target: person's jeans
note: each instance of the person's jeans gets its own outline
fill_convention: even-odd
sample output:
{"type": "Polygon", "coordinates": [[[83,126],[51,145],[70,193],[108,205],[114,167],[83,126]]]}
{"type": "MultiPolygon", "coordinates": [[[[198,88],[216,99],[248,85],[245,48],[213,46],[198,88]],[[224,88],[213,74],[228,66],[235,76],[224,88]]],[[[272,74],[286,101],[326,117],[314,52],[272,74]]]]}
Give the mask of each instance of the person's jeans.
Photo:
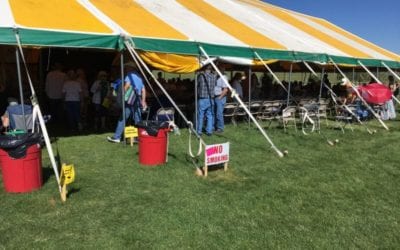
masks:
{"type": "Polygon", "coordinates": [[[141,111],[139,106],[137,106],[125,105],[125,118],[126,120],[124,122],[122,115],[118,121],[117,125],[113,138],[117,139],[121,139],[123,132],[125,123],[128,118],[129,120],[129,117],[133,116],[134,122],[135,124],[140,122],[141,120],[141,111]]]}
{"type": "Polygon", "coordinates": [[[223,112],[226,101],[226,96],[224,96],[224,97],[220,99],[217,97],[214,99],[215,103],[215,120],[216,118],[215,125],[217,130],[224,130],[224,121],[223,112]]]}
{"type": "Polygon", "coordinates": [[[209,98],[200,98],[202,99],[198,99],[198,115],[197,132],[200,136],[202,134],[204,119],[205,118],[207,119],[206,132],[208,134],[212,134],[213,130],[213,122],[214,124],[213,113],[214,103],[213,99],[209,98]]]}
{"type": "Polygon", "coordinates": [[[69,128],[75,130],[73,129],[78,129],[78,125],[80,122],[80,102],[78,101],[66,101],[65,104],[68,117],[69,128]]]}
{"type": "Polygon", "coordinates": [[[63,99],[51,99],[49,98],[48,102],[49,106],[49,110],[51,117],[51,121],[55,123],[61,123],[63,120],[63,99]]]}

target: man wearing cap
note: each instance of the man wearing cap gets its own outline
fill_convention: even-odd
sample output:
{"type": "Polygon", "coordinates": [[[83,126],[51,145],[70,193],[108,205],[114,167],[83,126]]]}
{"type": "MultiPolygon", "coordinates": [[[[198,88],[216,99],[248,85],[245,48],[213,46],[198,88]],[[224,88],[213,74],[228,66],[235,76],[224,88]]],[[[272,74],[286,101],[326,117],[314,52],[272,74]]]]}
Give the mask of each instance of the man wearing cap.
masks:
{"type": "Polygon", "coordinates": [[[207,136],[211,136],[213,131],[213,125],[214,121],[213,117],[214,111],[214,91],[216,83],[216,79],[215,75],[211,71],[212,66],[209,64],[204,67],[203,71],[197,76],[198,90],[197,88],[198,98],[198,108],[197,106],[198,111],[197,132],[200,136],[202,134],[204,119],[205,118],[207,119],[206,132],[207,136]]]}
{"type": "MultiPolygon", "coordinates": [[[[142,115],[141,110],[147,108],[146,99],[146,91],[143,82],[142,78],[137,71],[137,65],[133,62],[129,62],[124,64],[126,72],[127,72],[126,76],[124,80],[124,88],[125,94],[131,88],[136,94],[135,102],[132,104],[125,102],[125,120],[132,116],[135,124],[139,123],[142,119],[142,115]]],[[[109,142],[119,143],[121,140],[124,127],[126,121],[123,120],[123,117],[120,117],[114,135],[111,137],[106,137],[109,142]]]]}

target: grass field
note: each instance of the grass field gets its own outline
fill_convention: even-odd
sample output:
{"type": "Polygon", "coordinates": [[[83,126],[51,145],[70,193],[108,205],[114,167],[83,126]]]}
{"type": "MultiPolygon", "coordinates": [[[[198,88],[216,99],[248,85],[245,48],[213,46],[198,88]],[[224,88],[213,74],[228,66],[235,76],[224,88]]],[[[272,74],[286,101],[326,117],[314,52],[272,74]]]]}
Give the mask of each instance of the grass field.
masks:
{"type": "Polygon", "coordinates": [[[272,128],[266,131],[280,149],[290,151],[287,157],[279,158],[270,148],[266,141],[254,127],[249,128],[245,122],[236,127],[228,125],[224,134],[204,138],[208,144],[229,141],[231,146],[231,158],[228,171],[218,170],[210,171],[208,178],[195,177],[193,163],[187,159],[188,134],[186,129],[178,136],[170,134],[169,162],[165,166],[147,167],[139,165],[137,145],[133,147],[105,142],[105,137],[110,134],[94,134],[85,136],[61,137],[52,146],[58,149],[63,162],[74,163],[77,176],[76,181],[69,187],[71,191],[66,204],[60,201],[55,179],[46,152],[43,151],[45,182],[41,190],[25,194],[7,194],[2,187],[0,194],[0,249],[63,248],[96,249],[237,249],[314,248],[400,248],[400,156],[399,151],[400,121],[389,121],[390,131],[386,131],[375,122],[368,123],[370,127],[379,131],[371,136],[361,127],[355,125],[355,131],[346,130],[346,134],[323,126],[323,132],[330,140],[339,139],[339,143],[333,147],[328,145],[323,137],[316,133],[306,136],[291,129],[287,134],[281,129],[272,128]]]}

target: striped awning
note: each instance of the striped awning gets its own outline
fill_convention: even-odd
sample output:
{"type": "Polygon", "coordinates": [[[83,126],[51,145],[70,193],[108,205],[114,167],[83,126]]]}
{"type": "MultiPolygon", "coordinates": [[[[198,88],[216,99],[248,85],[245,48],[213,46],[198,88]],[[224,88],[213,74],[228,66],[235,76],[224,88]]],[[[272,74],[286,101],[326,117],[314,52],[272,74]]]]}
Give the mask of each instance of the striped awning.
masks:
{"type": "Polygon", "coordinates": [[[265,61],[273,59],[290,61],[303,60],[325,63],[333,58],[337,63],[356,64],[358,59],[368,66],[381,66],[381,62],[396,68],[400,68],[400,56],[365,40],[325,20],[285,9],[256,0],[0,0],[0,44],[17,44],[15,34],[18,34],[23,45],[117,49],[123,48],[126,37],[132,38],[136,48],[147,53],[147,59],[151,61],[155,57],[151,53],[180,55],[196,57],[200,55],[199,48],[200,44],[212,57],[235,57],[253,59],[256,51],[265,61]]]}

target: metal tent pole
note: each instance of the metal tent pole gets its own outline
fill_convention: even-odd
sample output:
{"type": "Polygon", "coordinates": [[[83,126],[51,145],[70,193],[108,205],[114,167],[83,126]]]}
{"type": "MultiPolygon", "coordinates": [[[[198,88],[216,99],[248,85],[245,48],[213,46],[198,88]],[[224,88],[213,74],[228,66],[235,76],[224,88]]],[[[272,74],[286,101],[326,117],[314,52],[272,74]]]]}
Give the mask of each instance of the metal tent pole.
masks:
{"type": "MultiPolygon", "coordinates": [[[[382,84],[383,84],[378,78],[378,77],[373,74],[365,65],[360,62],[362,61],[358,61],[359,64],[377,83],[382,84]]],[[[393,94],[392,92],[392,98],[398,103],[400,103],[400,102],[393,94]]]]}
{"type": "Polygon", "coordinates": [[[122,94],[121,95],[122,101],[121,99],[122,109],[122,118],[124,122],[122,123],[124,124],[123,127],[123,137],[122,137],[126,145],[125,131],[126,125],[126,121],[125,102],[125,89],[124,84],[125,86],[124,66],[124,58],[123,51],[121,51],[120,62],[121,84],[121,90],[120,90],[122,94]]]}
{"type": "Polygon", "coordinates": [[[25,112],[24,103],[23,89],[21,73],[20,65],[20,61],[18,49],[17,47],[15,51],[16,57],[17,71],[19,88],[20,100],[21,105],[21,109],[24,121],[24,127],[25,131],[27,131],[26,122],[25,112]]]}
{"type": "Polygon", "coordinates": [[[17,30],[15,30],[15,35],[18,45],[22,60],[24,65],[32,95],[31,98],[33,109],[33,124],[35,121],[36,117],[38,118],[40,127],[42,131],[44,140],[45,140],[45,143],[49,156],[55,175],[60,194],[62,193],[62,189],[60,185],[60,179],[58,169],[58,167],[56,163],[53,151],[44,120],[39,106],[34,88],[32,82],[27,66],[24,55],[22,47],[19,36],[17,30]]]}
{"type": "MultiPolygon", "coordinates": [[[[252,72],[251,68],[249,65],[248,72],[248,77],[249,75],[248,80],[248,106],[250,111],[251,103],[251,98],[252,92],[251,94],[252,82],[252,75],[251,77],[252,72]]],[[[250,116],[248,119],[248,125],[250,128],[250,116]]]]}
{"type": "MultiPolygon", "coordinates": [[[[347,111],[362,125],[364,126],[369,134],[372,134],[372,132],[360,119],[346,104],[341,104],[346,110],[347,111]]],[[[326,83],[321,82],[326,89],[328,90],[331,95],[332,99],[336,105],[338,105],[337,98],[337,96],[331,88],[325,84],[326,83]]],[[[309,66],[307,62],[303,61],[303,62],[310,71],[316,76],[317,76],[317,73],[309,66]]],[[[325,70],[326,69],[322,68],[322,72],[325,72],[325,70]]]]}
{"type": "Polygon", "coordinates": [[[290,67],[289,77],[288,82],[289,80],[288,85],[288,90],[287,101],[287,105],[288,107],[290,103],[291,89],[291,81],[292,77],[293,63],[292,64],[291,62],[290,67]]]}
{"type": "Polygon", "coordinates": [[[271,146],[274,151],[280,156],[278,157],[283,157],[284,155],[275,145],[254,117],[250,112],[246,106],[237,94],[232,87],[225,79],[222,74],[216,66],[210,59],[209,55],[206,52],[202,47],[203,46],[199,46],[199,48],[202,54],[206,56],[206,57],[210,62],[213,67],[224,82],[228,88],[232,93],[232,95],[239,103],[243,108],[250,118],[252,120],[263,135],[271,146]]]}
{"type": "Polygon", "coordinates": [[[369,110],[381,124],[386,130],[390,130],[389,129],[379,116],[371,107],[360,94],[358,90],[353,84],[341,70],[338,66],[333,60],[331,57],[330,60],[338,71],[342,76],[344,78],[349,82],[351,87],[358,97],[369,110]]]}

